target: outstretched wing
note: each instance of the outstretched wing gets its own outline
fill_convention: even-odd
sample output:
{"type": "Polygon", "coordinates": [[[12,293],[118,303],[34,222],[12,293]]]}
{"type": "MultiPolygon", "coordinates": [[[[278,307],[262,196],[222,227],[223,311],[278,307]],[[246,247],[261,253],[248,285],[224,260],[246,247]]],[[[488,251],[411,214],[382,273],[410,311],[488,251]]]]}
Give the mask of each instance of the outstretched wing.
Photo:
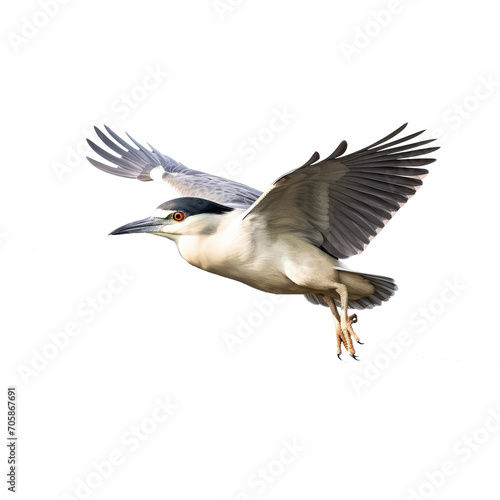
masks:
{"type": "Polygon", "coordinates": [[[105,145],[118,156],[103,149],[92,141],[86,140],[91,148],[104,159],[111,162],[113,166],[88,158],[91,164],[101,170],[121,177],[134,178],[143,181],[159,180],[167,183],[183,196],[190,196],[204,198],[225,205],[235,207],[248,207],[263,193],[251,187],[228,179],[188,168],[171,158],[161,153],[149,144],[150,149],[146,148],[129,136],[130,140],[135,144],[136,148],[129,144],[109,128],[105,126],[110,138],[95,126],[95,130],[98,136],[105,145]]]}
{"type": "Polygon", "coordinates": [[[436,151],[437,147],[414,149],[433,141],[434,139],[402,144],[420,135],[423,131],[389,142],[405,128],[405,124],[386,137],[363,149],[342,157],[348,145],[344,140],[329,157],[320,162],[317,151],[305,165],[279,178],[244,214],[242,218],[251,217],[263,219],[271,234],[284,233],[293,233],[307,240],[336,258],[347,258],[361,252],[400,208],[417,190],[428,170],[419,168],[436,160],[427,158],[415,158],[436,151]]]}

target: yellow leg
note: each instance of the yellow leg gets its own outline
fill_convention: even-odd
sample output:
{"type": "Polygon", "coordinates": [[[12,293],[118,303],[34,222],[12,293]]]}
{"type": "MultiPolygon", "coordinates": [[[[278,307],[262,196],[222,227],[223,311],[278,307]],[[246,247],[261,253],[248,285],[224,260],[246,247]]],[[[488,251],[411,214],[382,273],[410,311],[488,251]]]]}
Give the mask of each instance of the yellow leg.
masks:
{"type": "Polygon", "coordinates": [[[358,322],[356,313],[348,317],[346,313],[347,307],[347,300],[345,301],[346,305],[346,308],[342,307],[342,311],[344,318],[340,316],[333,298],[326,296],[320,296],[329,306],[334,318],[337,340],[337,353],[339,360],[342,352],[342,343],[350,355],[357,360],[352,340],[352,338],[360,344],[362,344],[359,338],[354,331],[351,324],[358,322]]]}

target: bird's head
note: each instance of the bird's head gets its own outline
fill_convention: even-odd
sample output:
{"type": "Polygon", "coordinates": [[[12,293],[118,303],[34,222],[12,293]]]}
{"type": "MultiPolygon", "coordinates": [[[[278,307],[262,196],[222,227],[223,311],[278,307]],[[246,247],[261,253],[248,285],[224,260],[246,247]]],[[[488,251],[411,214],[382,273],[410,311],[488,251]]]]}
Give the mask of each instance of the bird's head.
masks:
{"type": "Polygon", "coordinates": [[[155,211],[151,217],[135,221],[124,225],[111,232],[110,235],[137,233],[148,233],[166,237],[175,240],[178,236],[187,235],[193,235],[210,234],[217,230],[222,215],[234,209],[205,199],[192,197],[184,197],[168,201],[160,205],[155,211]]]}

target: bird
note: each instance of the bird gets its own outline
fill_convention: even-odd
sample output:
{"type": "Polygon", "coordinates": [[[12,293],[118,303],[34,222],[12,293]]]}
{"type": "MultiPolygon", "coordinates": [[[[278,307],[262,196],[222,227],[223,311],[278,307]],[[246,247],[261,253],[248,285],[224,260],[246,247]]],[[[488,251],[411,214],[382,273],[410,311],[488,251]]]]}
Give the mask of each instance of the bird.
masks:
{"type": "Polygon", "coordinates": [[[352,270],[341,261],[362,252],[393,216],[417,191],[428,172],[424,167],[436,160],[425,156],[440,148],[427,145],[436,139],[412,141],[426,130],[399,137],[408,124],[404,124],[388,135],[363,149],[347,154],[347,141],[342,141],[331,155],[321,160],[317,151],[303,165],[281,176],[263,192],[233,180],[189,168],[162,153],[148,143],[147,148],[128,135],[132,145],[105,125],[106,134],[95,126],[95,132],[108,151],[87,138],[92,150],[108,163],[88,157],[90,163],[104,172],[141,181],[157,181],[165,183],[178,192],[181,197],[167,201],[157,207],[151,216],[117,227],[110,235],[145,233],[161,236],[174,241],[181,256],[190,264],[201,269],[245,284],[262,291],[275,294],[303,294],[310,303],[328,307],[333,315],[337,342],[337,355],[341,360],[342,348],[358,361],[354,341],[362,344],[353,327],[357,320],[357,314],[349,314],[349,309],[360,310],[373,308],[389,300],[399,288],[392,278],[352,270]]]}

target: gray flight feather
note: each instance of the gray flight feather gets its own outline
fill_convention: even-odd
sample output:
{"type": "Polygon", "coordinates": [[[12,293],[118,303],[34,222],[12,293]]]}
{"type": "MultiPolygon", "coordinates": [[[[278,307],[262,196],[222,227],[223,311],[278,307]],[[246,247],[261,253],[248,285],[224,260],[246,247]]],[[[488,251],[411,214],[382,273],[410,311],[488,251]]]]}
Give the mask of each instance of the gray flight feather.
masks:
{"type": "Polygon", "coordinates": [[[387,142],[406,128],[406,124],[381,140],[356,152],[343,156],[347,145],[344,140],[332,155],[319,162],[316,154],[303,166],[279,178],[247,211],[244,217],[264,218],[272,233],[288,232],[302,233],[306,240],[338,259],[353,256],[361,252],[408,199],[414,195],[428,171],[420,167],[436,161],[430,158],[414,158],[436,151],[437,147],[414,149],[433,141],[433,139],[392,147],[420,135],[423,131],[418,132],[391,142],[387,142]]]}
{"type": "Polygon", "coordinates": [[[113,155],[90,140],[87,141],[92,149],[103,158],[113,164],[113,167],[88,157],[89,162],[99,169],[118,176],[137,179],[141,181],[149,181],[153,180],[150,174],[155,167],[161,166],[163,170],[162,179],[183,196],[204,198],[217,203],[235,208],[248,208],[263,192],[248,186],[222,177],[191,169],[163,154],[153,147],[149,150],[140,144],[127,134],[137,148],[129,144],[105,125],[106,130],[113,141],[95,126],[95,130],[98,136],[109,149],[120,156],[113,155]]]}

